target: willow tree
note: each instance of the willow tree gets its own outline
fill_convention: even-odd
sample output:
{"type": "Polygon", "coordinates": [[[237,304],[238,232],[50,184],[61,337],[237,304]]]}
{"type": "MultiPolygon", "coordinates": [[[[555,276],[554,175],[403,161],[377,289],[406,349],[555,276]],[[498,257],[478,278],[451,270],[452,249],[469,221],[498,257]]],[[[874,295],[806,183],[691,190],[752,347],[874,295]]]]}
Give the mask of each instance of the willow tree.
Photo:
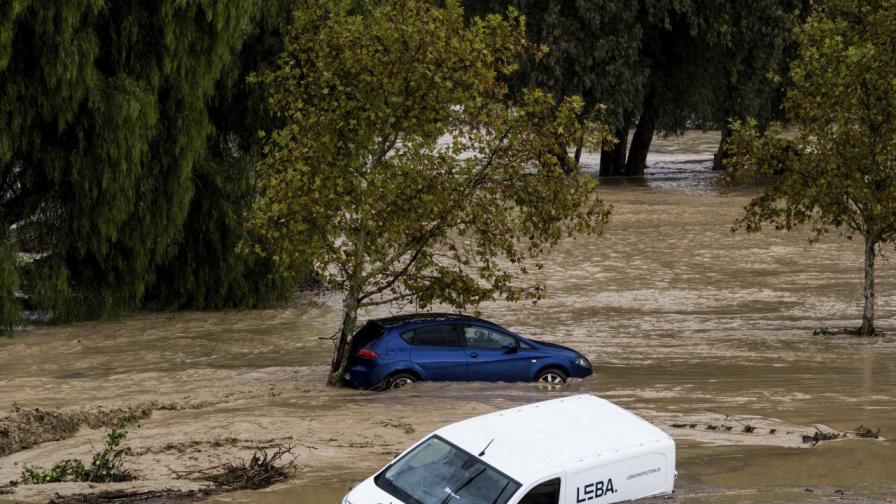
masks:
{"type": "Polygon", "coordinates": [[[565,168],[555,153],[558,138],[570,145],[583,134],[579,119],[581,99],[569,99],[558,105],[549,94],[532,88],[511,105],[502,82],[528,47],[521,18],[513,12],[465,22],[462,7],[450,0],[442,8],[427,0],[362,0],[358,2],[310,0],[297,10],[278,69],[258,77],[271,90],[270,106],[286,123],[270,135],[260,173],[262,194],[254,209],[254,227],[271,245],[256,247],[288,270],[312,262],[326,285],[344,294],[342,316],[328,382],[337,385],[345,372],[359,310],[378,305],[408,302],[424,308],[440,301],[460,309],[490,299],[517,300],[542,296],[543,286],[519,280],[533,262],[565,235],[600,232],[610,210],[598,199],[593,179],[565,168]]]}
{"type": "MultiPolygon", "coordinates": [[[[244,148],[211,119],[210,101],[228,89],[220,82],[234,73],[235,62],[261,11],[258,0],[211,2],[200,0],[162,0],[154,2],[111,0],[73,0],[61,2],[17,0],[0,2],[0,214],[0,270],[22,278],[0,280],[0,292],[14,284],[28,294],[35,307],[54,310],[58,318],[98,316],[139,306],[148,287],[158,279],[157,268],[166,261],[176,273],[162,279],[208,278],[193,272],[208,265],[228,264],[237,239],[228,242],[218,237],[231,235],[222,226],[242,232],[242,222],[215,221],[214,229],[202,226],[213,217],[227,212],[236,204],[217,195],[235,192],[219,186],[228,180],[218,160],[229,159],[210,151],[210,145],[230,154],[244,148]],[[184,222],[193,222],[188,241],[182,241],[184,222]],[[37,259],[27,264],[19,261],[20,254],[29,252],[37,259]],[[209,259],[171,263],[172,257],[209,259]],[[221,253],[209,254],[207,244],[218,245],[221,253]],[[196,249],[174,256],[180,245],[196,249]],[[210,240],[193,239],[200,228],[210,240]],[[203,204],[212,211],[196,211],[203,204]]],[[[18,311],[3,294],[0,298],[0,316],[18,311]]],[[[194,283],[189,285],[191,300],[205,294],[194,283]]],[[[216,290],[227,292],[229,283],[212,278],[216,290]]]]}
{"type": "Polygon", "coordinates": [[[786,230],[808,223],[817,237],[836,229],[848,237],[860,236],[864,243],[864,308],[859,335],[874,336],[875,260],[881,246],[896,241],[896,11],[892,0],[830,0],[815,6],[804,26],[797,30],[798,56],[791,64],[785,107],[788,125],[777,124],[760,133],[754,122],[736,124],[728,148],[731,158],[726,164],[735,170],[734,177],[749,180],[769,176],[771,185],[748,204],[738,226],[748,231],[758,231],[765,222],[786,230]]]}

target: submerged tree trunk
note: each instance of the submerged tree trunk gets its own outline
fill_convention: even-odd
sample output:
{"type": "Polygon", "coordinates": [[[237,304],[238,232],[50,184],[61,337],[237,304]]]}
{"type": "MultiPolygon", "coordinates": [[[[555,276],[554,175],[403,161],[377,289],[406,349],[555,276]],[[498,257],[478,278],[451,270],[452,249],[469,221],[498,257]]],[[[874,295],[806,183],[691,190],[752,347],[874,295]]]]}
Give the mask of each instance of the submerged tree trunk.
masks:
{"type": "Polygon", "coordinates": [[[628,127],[623,128],[619,128],[613,133],[618,142],[610,150],[604,149],[601,153],[599,176],[604,177],[625,175],[626,148],[628,133],[628,127]]]}
{"type": "Polygon", "coordinates": [[[652,93],[645,98],[644,107],[634,133],[625,168],[625,173],[630,176],[643,176],[646,169],[647,157],[656,128],[656,116],[652,93]]]}
{"type": "Polygon", "coordinates": [[[727,123],[722,130],[721,139],[716,154],[714,155],[712,171],[719,171],[724,170],[724,161],[728,156],[725,150],[725,145],[732,132],[730,127],[727,123]]]}
{"type": "Polygon", "coordinates": [[[860,336],[874,336],[876,331],[874,325],[874,316],[875,288],[874,283],[876,250],[877,242],[874,238],[865,237],[864,283],[864,307],[863,312],[862,325],[859,330],[860,336]]]}
{"type": "Polygon", "coordinates": [[[342,381],[342,378],[346,371],[350,355],[352,339],[357,320],[357,314],[359,305],[357,292],[353,289],[349,289],[343,302],[343,318],[336,339],[336,345],[328,379],[328,385],[333,386],[339,385],[342,381]]]}
{"type": "Polygon", "coordinates": [[[336,339],[336,344],[327,383],[330,387],[340,385],[347,368],[351,350],[353,337],[357,320],[357,315],[361,302],[363,287],[362,280],[365,259],[366,235],[363,228],[360,234],[354,242],[353,263],[347,284],[343,305],[343,318],[336,339]]]}

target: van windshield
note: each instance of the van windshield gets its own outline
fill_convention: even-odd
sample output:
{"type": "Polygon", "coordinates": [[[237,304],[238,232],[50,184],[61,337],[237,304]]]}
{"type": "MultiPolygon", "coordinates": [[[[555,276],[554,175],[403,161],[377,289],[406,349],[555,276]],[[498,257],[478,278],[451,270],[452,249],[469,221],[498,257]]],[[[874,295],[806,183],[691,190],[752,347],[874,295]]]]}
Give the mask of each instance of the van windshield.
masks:
{"type": "Polygon", "coordinates": [[[500,472],[473,455],[457,447],[438,436],[432,436],[395,462],[375,477],[374,481],[378,487],[408,504],[505,504],[520,487],[519,483],[500,472]]]}

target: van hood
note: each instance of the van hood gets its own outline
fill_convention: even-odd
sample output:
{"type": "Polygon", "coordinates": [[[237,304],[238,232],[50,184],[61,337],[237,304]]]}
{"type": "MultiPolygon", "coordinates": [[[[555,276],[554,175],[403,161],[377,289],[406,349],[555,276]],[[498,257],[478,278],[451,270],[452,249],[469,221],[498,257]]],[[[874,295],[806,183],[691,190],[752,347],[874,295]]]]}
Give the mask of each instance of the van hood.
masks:
{"type": "Polygon", "coordinates": [[[371,477],[361,483],[349,492],[344,498],[342,504],[407,504],[402,501],[389,494],[378,487],[376,485],[371,477]]]}

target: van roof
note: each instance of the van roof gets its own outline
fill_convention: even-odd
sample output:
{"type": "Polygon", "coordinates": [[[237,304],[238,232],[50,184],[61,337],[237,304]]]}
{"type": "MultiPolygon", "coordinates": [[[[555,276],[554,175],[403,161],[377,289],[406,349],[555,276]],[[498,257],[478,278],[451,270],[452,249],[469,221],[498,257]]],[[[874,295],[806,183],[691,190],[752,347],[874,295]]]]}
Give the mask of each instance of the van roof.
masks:
{"type": "Polygon", "coordinates": [[[602,464],[648,449],[663,448],[674,442],[666,433],[634,414],[608,401],[592,395],[577,395],[522,406],[475,417],[439,429],[436,433],[476,456],[491,442],[482,459],[525,485],[530,481],[587,466],[602,464]]]}

